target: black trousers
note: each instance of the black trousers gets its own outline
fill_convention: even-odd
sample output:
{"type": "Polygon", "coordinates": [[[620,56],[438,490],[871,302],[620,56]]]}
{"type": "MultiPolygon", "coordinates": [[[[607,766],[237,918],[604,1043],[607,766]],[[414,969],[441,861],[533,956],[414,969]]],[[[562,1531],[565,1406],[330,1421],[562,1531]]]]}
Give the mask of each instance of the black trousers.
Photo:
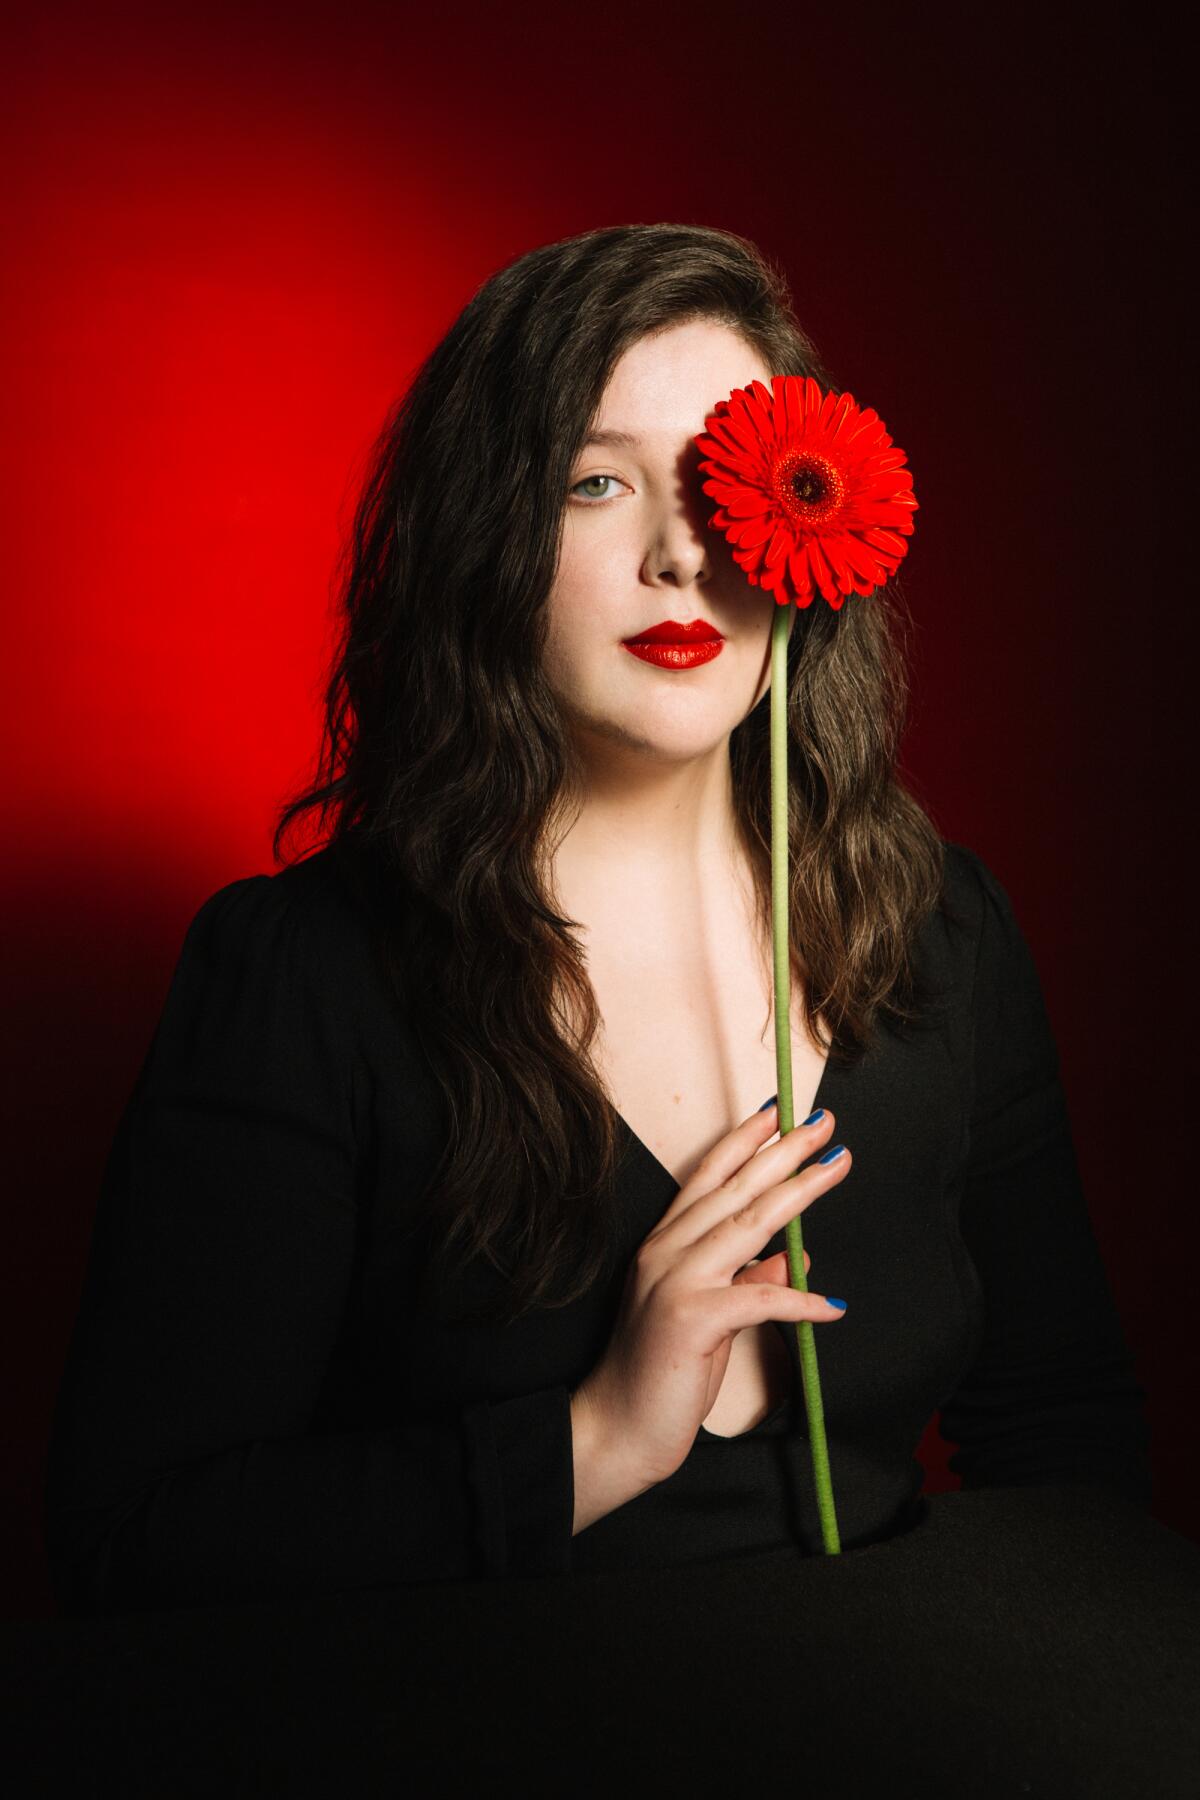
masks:
{"type": "Polygon", "coordinates": [[[833,1558],[779,1552],[669,1570],[383,1588],[258,1604],[97,1619],[11,1623],[3,1628],[8,1791],[86,1796],[384,1795],[476,1793],[482,1780],[501,1780],[527,1794],[621,1794],[629,1787],[673,1795],[818,1794],[1067,1800],[1195,1800],[1200,1786],[1200,1548],[1120,1498],[1089,1486],[956,1492],[929,1497],[923,1518],[905,1535],[833,1558]]]}

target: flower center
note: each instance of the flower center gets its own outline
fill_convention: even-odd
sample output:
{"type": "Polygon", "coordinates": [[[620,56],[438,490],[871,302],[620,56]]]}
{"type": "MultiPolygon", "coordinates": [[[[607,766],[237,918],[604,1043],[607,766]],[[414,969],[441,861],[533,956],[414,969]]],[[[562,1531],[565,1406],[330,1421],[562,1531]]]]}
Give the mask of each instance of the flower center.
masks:
{"type": "Polygon", "coordinates": [[[782,458],[775,472],[775,493],[787,513],[799,524],[814,528],[824,522],[843,505],[846,489],[841,472],[829,458],[818,452],[803,450],[792,452],[782,458]]]}

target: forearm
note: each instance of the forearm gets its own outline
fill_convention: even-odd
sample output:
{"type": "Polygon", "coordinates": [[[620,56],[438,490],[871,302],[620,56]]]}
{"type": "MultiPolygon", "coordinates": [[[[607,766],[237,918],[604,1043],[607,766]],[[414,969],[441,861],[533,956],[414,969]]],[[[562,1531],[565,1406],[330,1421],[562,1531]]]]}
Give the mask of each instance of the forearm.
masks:
{"type": "Polygon", "coordinates": [[[481,1573],[473,1498],[457,1425],[263,1441],[228,1449],[167,1473],[125,1504],[99,1501],[100,1481],[69,1460],[52,1491],[47,1537],[61,1606],[70,1614],[100,1614],[258,1600],[288,1594],[430,1579],[464,1580],[481,1573]]]}
{"type": "MultiPolygon", "coordinates": [[[[154,1473],[155,1453],[135,1439],[113,1446],[122,1414],[83,1404],[68,1389],[52,1445],[46,1496],[47,1545],[61,1610],[77,1615],[249,1601],[286,1594],[402,1583],[564,1573],[570,1568],[570,1424],[565,1386],[504,1400],[475,1402],[458,1415],[336,1434],[264,1437],[154,1473]]],[[[160,1421],[143,1427],[152,1446],[166,1430],[160,1421]]]]}

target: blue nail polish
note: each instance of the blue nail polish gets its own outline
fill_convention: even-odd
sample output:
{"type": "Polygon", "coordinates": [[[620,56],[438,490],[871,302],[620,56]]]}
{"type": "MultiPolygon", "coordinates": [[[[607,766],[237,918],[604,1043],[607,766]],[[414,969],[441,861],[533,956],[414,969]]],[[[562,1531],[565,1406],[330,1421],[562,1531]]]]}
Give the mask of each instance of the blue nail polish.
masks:
{"type": "Polygon", "coordinates": [[[824,1108],[818,1108],[802,1123],[806,1126],[811,1125],[817,1122],[824,1117],[824,1108]]]}
{"type": "Polygon", "coordinates": [[[818,1160],[822,1164],[831,1162],[844,1153],[845,1145],[838,1145],[826,1151],[818,1160]]]}
{"type": "Polygon", "coordinates": [[[769,1109],[776,1101],[778,1097],[777,1095],[772,1095],[758,1110],[761,1112],[769,1109]]]}
{"type": "Polygon", "coordinates": [[[847,1310],[847,1303],[843,1300],[835,1298],[831,1296],[826,1296],[828,1303],[842,1310],[847,1310]]]}

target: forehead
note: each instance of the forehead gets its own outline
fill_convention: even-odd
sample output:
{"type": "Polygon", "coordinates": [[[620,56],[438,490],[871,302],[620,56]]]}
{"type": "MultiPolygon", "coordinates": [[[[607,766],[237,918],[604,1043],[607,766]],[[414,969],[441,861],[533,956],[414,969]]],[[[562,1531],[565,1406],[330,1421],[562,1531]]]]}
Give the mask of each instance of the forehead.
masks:
{"type": "Polygon", "coordinates": [[[706,319],[689,321],[637,340],[619,358],[611,374],[590,429],[588,441],[634,448],[668,440],[675,442],[702,431],[707,414],[733,391],[757,378],[769,384],[770,372],[758,352],[741,335],[725,324],[706,319]]]}

